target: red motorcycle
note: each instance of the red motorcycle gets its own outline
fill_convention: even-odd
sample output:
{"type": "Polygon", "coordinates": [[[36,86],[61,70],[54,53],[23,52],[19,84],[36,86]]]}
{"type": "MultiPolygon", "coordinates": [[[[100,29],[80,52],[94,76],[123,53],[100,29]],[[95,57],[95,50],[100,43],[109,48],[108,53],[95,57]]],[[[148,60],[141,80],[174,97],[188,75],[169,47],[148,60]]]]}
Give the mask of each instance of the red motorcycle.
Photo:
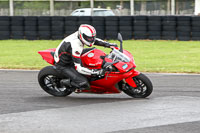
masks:
{"type": "MultiPolygon", "coordinates": [[[[90,83],[90,90],[74,91],[80,93],[91,93],[102,94],[121,93],[122,91],[128,95],[135,98],[144,98],[150,95],[153,90],[153,86],[151,82],[148,77],[138,71],[135,70],[136,66],[132,55],[127,50],[123,50],[122,45],[122,38],[120,34],[118,34],[118,39],[120,42],[120,48],[116,47],[111,47],[112,51],[107,55],[102,51],[98,49],[94,48],[86,52],[81,55],[82,65],[90,69],[101,69],[104,71],[104,75],[100,77],[87,76],[88,80],[90,83]]],[[[55,48],[53,49],[49,49],[37,52],[42,56],[42,58],[46,61],[53,66],[44,67],[39,73],[38,76],[38,80],[40,85],[43,90],[50,94],[54,96],[65,96],[70,95],[73,91],[73,86],[70,87],[64,86],[59,82],[64,79],[63,75],[58,73],[54,65],[54,56],[55,48]]],[[[75,89],[78,90],[78,88],[75,89]]]]}

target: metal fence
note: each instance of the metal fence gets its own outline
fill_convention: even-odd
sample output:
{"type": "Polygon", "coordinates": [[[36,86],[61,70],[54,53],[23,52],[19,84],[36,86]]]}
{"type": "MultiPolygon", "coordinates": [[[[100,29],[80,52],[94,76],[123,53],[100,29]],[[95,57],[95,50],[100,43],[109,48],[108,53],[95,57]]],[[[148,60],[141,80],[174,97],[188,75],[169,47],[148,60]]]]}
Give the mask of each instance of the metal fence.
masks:
{"type": "Polygon", "coordinates": [[[73,10],[80,8],[90,8],[91,6],[91,2],[93,3],[93,7],[96,8],[105,8],[112,9],[115,14],[118,15],[123,16],[128,15],[190,15],[194,14],[194,10],[195,0],[105,0],[94,0],[96,1],[90,0],[37,0],[0,0],[0,16],[10,15],[13,16],[65,16],[69,16],[73,10]],[[174,10],[174,14],[173,14],[172,10],[174,10]]]}

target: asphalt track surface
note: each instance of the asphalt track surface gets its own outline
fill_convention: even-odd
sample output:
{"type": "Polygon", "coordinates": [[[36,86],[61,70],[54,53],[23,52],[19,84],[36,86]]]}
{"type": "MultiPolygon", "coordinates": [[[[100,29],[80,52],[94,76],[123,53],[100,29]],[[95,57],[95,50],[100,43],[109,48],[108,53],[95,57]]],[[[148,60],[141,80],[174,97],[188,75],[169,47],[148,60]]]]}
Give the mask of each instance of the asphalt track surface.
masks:
{"type": "Polygon", "coordinates": [[[72,94],[67,97],[59,98],[51,96],[44,92],[39,86],[37,82],[37,75],[38,71],[30,71],[0,70],[0,133],[61,133],[100,133],[104,132],[119,133],[196,133],[200,133],[200,75],[196,74],[156,74],[146,73],[153,83],[154,89],[152,95],[145,99],[134,99],[122,93],[109,95],[83,94],[72,94]]]}

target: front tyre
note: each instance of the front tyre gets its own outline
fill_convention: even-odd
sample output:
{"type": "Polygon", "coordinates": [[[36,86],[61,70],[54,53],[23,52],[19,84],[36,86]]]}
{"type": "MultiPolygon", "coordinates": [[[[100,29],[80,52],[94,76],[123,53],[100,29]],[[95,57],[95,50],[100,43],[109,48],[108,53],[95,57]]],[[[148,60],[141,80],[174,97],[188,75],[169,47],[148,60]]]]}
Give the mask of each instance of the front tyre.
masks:
{"type": "Polygon", "coordinates": [[[40,71],[38,75],[38,81],[42,89],[49,94],[57,97],[63,97],[71,94],[73,92],[70,89],[60,85],[60,80],[62,79],[53,66],[48,66],[46,67],[45,67],[41,70],[40,71]]]}
{"type": "Polygon", "coordinates": [[[136,88],[131,87],[131,86],[126,83],[123,88],[124,93],[125,93],[130,96],[136,98],[145,98],[149,96],[152,92],[153,91],[153,87],[152,83],[149,78],[145,75],[141,73],[137,76],[133,77],[133,79],[137,86],[136,88]]]}

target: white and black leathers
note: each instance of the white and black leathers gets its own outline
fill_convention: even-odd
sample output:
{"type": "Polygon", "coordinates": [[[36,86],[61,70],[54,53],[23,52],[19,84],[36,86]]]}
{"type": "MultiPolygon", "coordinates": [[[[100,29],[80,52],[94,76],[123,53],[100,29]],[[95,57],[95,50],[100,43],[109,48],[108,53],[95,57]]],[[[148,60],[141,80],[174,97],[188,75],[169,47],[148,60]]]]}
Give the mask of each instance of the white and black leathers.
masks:
{"type": "MultiPolygon", "coordinates": [[[[66,66],[73,65],[75,66],[76,70],[77,71],[82,74],[85,75],[90,75],[94,73],[94,71],[89,69],[82,66],[81,65],[81,59],[80,57],[84,48],[84,44],[82,43],[78,37],[78,32],[76,32],[72,34],[64,39],[57,48],[55,52],[54,58],[57,66],[58,65],[64,67],[66,66]]],[[[103,46],[105,47],[116,46],[116,44],[111,44],[100,39],[96,38],[94,44],[94,45],[103,46]]]]}

